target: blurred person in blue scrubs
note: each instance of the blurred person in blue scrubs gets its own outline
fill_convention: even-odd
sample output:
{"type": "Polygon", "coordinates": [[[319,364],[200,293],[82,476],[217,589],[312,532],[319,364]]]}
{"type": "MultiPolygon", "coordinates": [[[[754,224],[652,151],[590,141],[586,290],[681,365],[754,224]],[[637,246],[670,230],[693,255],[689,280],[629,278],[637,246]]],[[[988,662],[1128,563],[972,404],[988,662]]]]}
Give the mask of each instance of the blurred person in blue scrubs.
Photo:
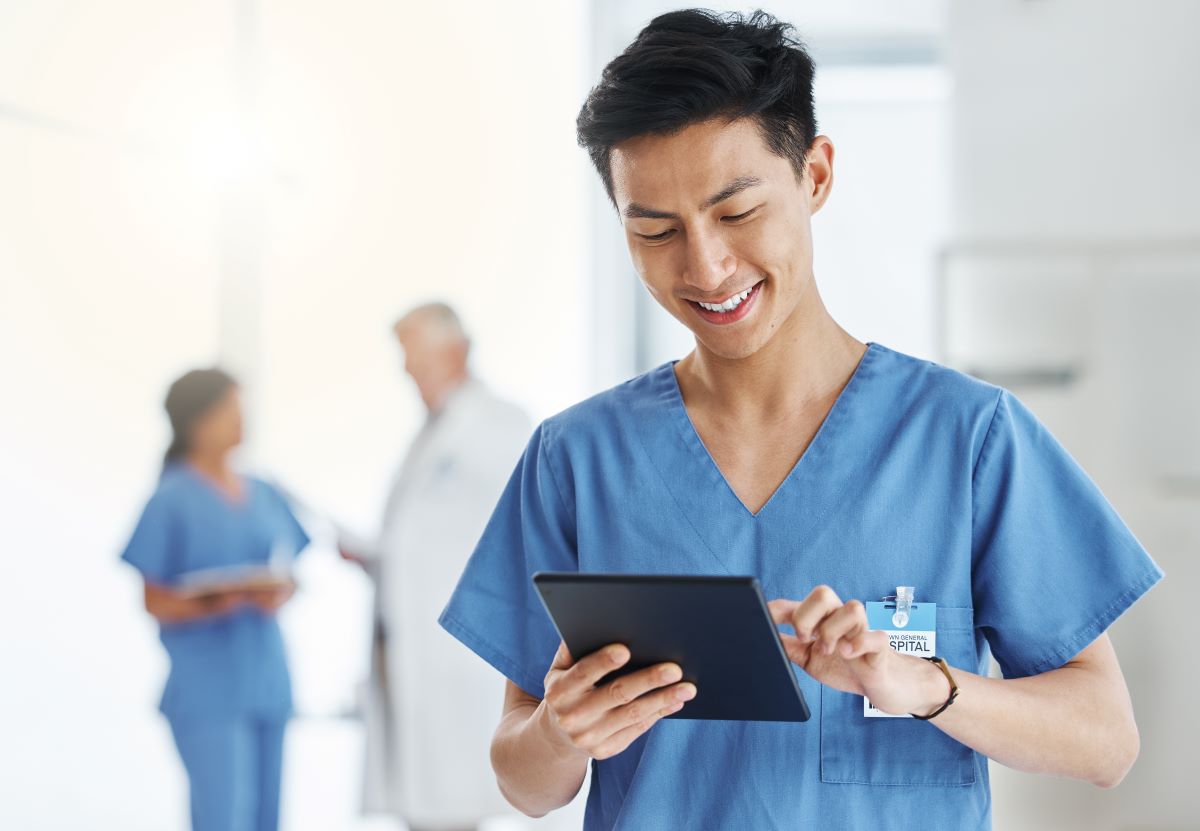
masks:
{"type": "Polygon", "coordinates": [[[229,458],[242,439],[242,418],[238,386],[232,377],[217,368],[189,371],[171,385],[164,404],[174,433],[158,485],[145,507],[122,557],[145,578],[145,607],[159,622],[161,640],[170,658],[170,669],[160,706],[170,725],[188,777],[192,825],[195,831],[272,831],[278,827],[283,738],[292,703],[285,649],[276,613],[295,591],[290,580],[265,588],[231,588],[197,596],[183,589],[189,575],[276,565],[308,546],[309,538],[278,491],[264,481],[236,473],[229,458]]]}
{"type": "Polygon", "coordinates": [[[364,703],[367,737],[363,809],[398,816],[414,831],[473,829],[488,817],[511,812],[499,790],[487,759],[494,724],[494,711],[473,705],[482,697],[498,700],[503,694],[502,679],[456,645],[437,623],[437,616],[474,547],[532,428],[529,418],[517,405],[499,396],[470,371],[471,342],[454,308],[443,302],[427,302],[406,312],[392,328],[404,356],[404,368],[418,392],[427,416],[394,475],[376,540],[340,539],[342,555],[361,564],[375,582],[375,624],[370,677],[364,703]]]}
{"type": "Polygon", "coordinates": [[[441,624],[508,679],[502,713],[490,752],[504,795],[528,815],[542,815],[571,801],[591,768],[586,829],[985,829],[991,826],[987,759],[1024,771],[1062,775],[1113,788],[1133,765],[1140,745],[1132,705],[1107,628],[1163,574],[1084,472],[1020,401],[1003,389],[849,335],[824,308],[814,274],[811,218],[829,200],[834,180],[834,145],[817,132],[812,93],[813,63],[788,26],[763,13],[740,15],[687,10],[659,16],[605,70],[578,117],[578,140],[588,150],[623,226],[634,266],[653,298],[694,335],[695,350],[551,417],[538,426],[442,615],[441,624]],[[760,580],[814,718],[804,724],[666,719],[705,692],[671,663],[650,666],[599,687],[596,682],[631,659],[621,643],[573,656],[562,645],[529,580],[538,570],[670,574],[749,574],[760,580]],[[916,600],[936,604],[936,662],[891,649],[886,633],[869,627],[863,604],[896,593],[898,586],[916,586],[916,600]],[[888,717],[867,717],[864,696],[888,717]],[[990,653],[1004,678],[986,676],[990,653]]]}

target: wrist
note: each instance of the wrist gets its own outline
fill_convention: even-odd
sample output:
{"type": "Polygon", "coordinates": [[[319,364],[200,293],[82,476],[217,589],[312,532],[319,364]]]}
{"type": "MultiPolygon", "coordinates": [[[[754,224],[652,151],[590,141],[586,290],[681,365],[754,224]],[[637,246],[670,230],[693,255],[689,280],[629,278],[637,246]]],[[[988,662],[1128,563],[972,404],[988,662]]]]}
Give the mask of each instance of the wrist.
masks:
{"type": "Polygon", "coordinates": [[[915,693],[914,697],[916,704],[908,711],[918,716],[927,716],[944,706],[951,693],[951,686],[945,675],[934,662],[916,657],[904,656],[910,660],[916,670],[915,693]]]}
{"type": "Polygon", "coordinates": [[[541,700],[531,719],[539,740],[547,745],[556,756],[564,760],[573,760],[588,755],[572,744],[566,734],[554,723],[554,718],[545,700],[541,700]]]}
{"type": "Polygon", "coordinates": [[[938,716],[954,703],[959,693],[958,684],[945,660],[939,657],[932,657],[922,659],[936,668],[946,682],[948,690],[945,700],[937,707],[924,713],[916,712],[910,713],[913,717],[922,720],[929,720],[938,716]]]}

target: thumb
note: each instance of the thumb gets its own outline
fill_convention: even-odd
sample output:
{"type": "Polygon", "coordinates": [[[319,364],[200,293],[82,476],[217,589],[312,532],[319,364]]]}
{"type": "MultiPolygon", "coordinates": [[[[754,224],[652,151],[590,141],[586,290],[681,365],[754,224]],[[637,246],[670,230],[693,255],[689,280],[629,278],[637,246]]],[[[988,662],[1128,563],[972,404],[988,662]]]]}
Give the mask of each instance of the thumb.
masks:
{"type": "Polygon", "coordinates": [[[572,666],[574,662],[564,641],[560,643],[551,665],[551,669],[558,669],[563,670],[568,669],[572,666]]]}

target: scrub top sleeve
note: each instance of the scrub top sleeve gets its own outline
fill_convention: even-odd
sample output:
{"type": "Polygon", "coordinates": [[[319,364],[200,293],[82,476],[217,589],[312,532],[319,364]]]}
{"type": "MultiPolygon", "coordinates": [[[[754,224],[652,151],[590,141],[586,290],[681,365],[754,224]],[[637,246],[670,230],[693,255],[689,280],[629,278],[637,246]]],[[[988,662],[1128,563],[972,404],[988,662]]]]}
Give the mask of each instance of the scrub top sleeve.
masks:
{"type": "Polygon", "coordinates": [[[175,530],[175,520],[167,496],[160,490],[153,495],[146,505],[120,558],[136,568],[149,583],[166,584],[175,576],[171,560],[177,541],[175,530]]]}
{"type": "Polygon", "coordinates": [[[1060,667],[1089,645],[1164,575],[1096,486],[1033,414],[1010,393],[1001,392],[975,467],[973,479],[972,572],[975,624],[985,635],[1005,677],[1024,677],[1060,667]]]}
{"type": "Polygon", "coordinates": [[[544,679],[560,640],[530,578],[537,571],[578,571],[572,489],[569,480],[554,458],[555,445],[553,427],[544,422],[534,433],[510,478],[439,621],[441,626],[531,696],[544,698],[544,679]]]}

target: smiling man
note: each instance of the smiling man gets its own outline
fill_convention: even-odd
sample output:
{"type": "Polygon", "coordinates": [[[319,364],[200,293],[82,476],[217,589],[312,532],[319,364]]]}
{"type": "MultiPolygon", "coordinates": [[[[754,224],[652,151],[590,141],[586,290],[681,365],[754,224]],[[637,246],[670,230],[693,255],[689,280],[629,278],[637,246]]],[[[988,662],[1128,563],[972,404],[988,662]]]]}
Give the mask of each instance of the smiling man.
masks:
{"type": "Polygon", "coordinates": [[[811,61],[786,26],[761,12],[748,17],[685,10],[658,17],[607,67],[580,114],[578,129],[624,226],[633,262],[651,296],[696,336],[694,351],[545,420],[535,432],[440,621],[510,680],[491,755],[501,789],[514,806],[535,816],[570,802],[591,766],[587,829],[989,828],[988,758],[1021,770],[1066,775],[1109,787],[1120,782],[1138,754],[1138,736],[1126,685],[1105,630],[1163,575],[1084,473],[1023,405],[1006,391],[849,335],[826,311],[814,279],[810,222],[833,190],[834,145],[815,131],[811,61]],[[798,724],[663,719],[702,693],[672,663],[646,668],[605,686],[594,683],[630,658],[622,644],[574,657],[563,648],[529,581],[536,570],[755,575],[773,600],[770,606],[815,717],[798,724]],[[915,586],[917,601],[936,605],[936,662],[890,648],[888,634],[869,627],[865,604],[896,592],[896,586],[915,586]],[[989,651],[1004,678],[986,677],[989,651]]]}

